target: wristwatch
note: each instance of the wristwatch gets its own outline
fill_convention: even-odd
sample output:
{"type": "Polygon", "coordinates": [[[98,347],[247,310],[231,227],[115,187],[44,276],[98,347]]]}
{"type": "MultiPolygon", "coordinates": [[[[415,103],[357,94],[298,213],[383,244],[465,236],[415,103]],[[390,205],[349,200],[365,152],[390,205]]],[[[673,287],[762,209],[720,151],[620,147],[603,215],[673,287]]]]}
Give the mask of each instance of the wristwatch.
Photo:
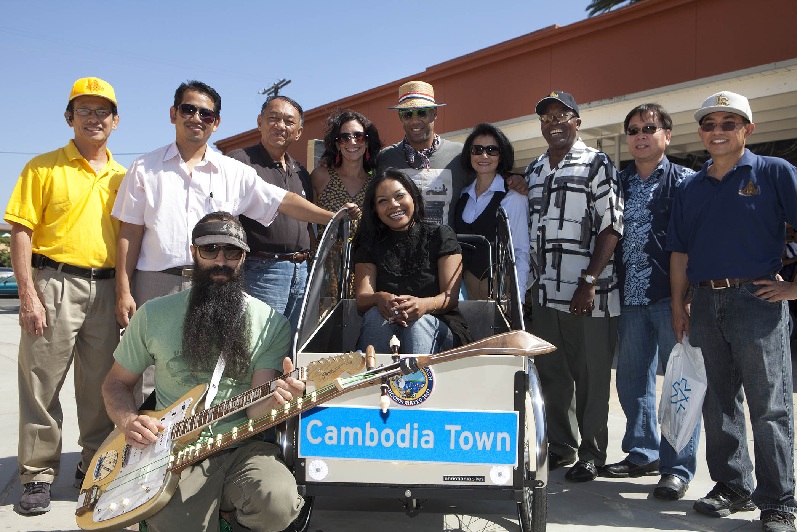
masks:
{"type": "Polygon", "coordinates": [[[595,276],[587,274],[582,274],[580,278],[584,280],[585,282],[594,286],[597,282],[597,278],[595,276]]]}

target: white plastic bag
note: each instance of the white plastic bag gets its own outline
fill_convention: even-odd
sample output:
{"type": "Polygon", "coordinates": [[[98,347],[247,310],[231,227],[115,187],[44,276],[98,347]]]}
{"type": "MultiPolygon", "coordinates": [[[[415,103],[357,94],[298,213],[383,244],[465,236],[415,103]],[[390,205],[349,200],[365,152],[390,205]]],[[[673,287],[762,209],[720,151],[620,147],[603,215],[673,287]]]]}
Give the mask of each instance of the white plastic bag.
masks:
{"type": "Polygon", "coordinates": [[[706,373],[701,349],[691,346],[685,334],[682,342],[675,345],[670,356],[664,379],[659,407],[658,418],[661,425],[661,435],[668,440],[676,452],[680,452],[688,443],[701,417],[703,402],[707,387],[706,373]]]}

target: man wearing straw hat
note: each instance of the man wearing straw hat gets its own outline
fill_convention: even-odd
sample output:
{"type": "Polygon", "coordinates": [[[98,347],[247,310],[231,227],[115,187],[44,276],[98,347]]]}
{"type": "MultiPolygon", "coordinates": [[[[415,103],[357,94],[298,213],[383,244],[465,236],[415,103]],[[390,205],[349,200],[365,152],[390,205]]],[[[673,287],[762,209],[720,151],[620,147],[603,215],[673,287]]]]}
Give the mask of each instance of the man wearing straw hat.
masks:
{"type": "Polygon", "coordinates": [[[454,204],[462,189],[470,179],[459,161],[463,144],[443,139],[434,132],[434,123],[437,116],[437,108],[446,105],[435,101],[434,89],[431,84],[421,81],[410,81],[399,86],[399,100],[396,106],[389,108],[397,110],[405,133],[403,140],[382,150],[377,159],[377,172],[381,173],[387,168],[391,167],[403,170],[419,187],[425,200],[427,220],[439,224],[453,224],[454,204]]]}
{"type": "Polygon", "coordinates": [[[113,159],[106,142],[119,123],[115,90],[103,79],[90,77],[77,80],[73,85],[64,116],[68,125],[74,130],[74,138],[63,148],[35,157],[23,170],[6,209],[5,220],[12,225],[11,258],[19,286],[21,336],[19,346],[19,433],[18,466],[24,490],[16,510],[23,514],[40,514],[50,510],[50,487],[59,473],[62,439],[62,411],[58,395],[74,356],[75,362],[75,386],[81,456],[76,477],[79,481],[98,447],[114,427],[101,405],[100,384],[113,362],[112,353],[119,341],[119,330],[114,317],[116,239],[120,224],[110,216],[111,205],[126,170],[113,159]]]}

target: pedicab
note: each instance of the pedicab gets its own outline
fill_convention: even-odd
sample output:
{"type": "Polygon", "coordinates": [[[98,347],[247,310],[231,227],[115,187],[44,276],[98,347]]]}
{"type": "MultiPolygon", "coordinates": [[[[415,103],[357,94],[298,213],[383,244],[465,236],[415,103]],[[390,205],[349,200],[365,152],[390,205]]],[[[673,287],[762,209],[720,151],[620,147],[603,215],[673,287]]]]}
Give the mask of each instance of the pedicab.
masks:
{"type": "MultiPolygon", "coordinates": [[[[295,530],[307,530],[315,501],[321,497],[360,497],[400,499],[408,517],[416,516],[427,499],[506,500],[516,503],[521,532],[546,530],[548,469],[545,413],[539,379],[532,357],[501,354],[500,348],[488,356],[463,358],[383,381],[381,386],[361,389],[334,399],[289,420],[277,436],[287,465],[292,469],[306,504],[301,519],[294,523],[295,530]]],[[[297,367],[354,350],[362,323],[353,298],[350,258],[349,220],[345,216],[330,223],[324,231],[311,271],[292,350],[297,367]]],[[[492,255],[489,299],[460,301],[459,306],[477,343],[503,333],[526,335],[553,349],[551,345],[526,333],[510,333],[524,329],[522,300],[515,273],[511,235],[505,211],[499,208],[497,240],[489,246],[483,237],[458,235],[461,245],[487,248],[492,255]]],[[[375,353],[375,366],[396,364],[399,357],[390,353],[375,353]]]]}

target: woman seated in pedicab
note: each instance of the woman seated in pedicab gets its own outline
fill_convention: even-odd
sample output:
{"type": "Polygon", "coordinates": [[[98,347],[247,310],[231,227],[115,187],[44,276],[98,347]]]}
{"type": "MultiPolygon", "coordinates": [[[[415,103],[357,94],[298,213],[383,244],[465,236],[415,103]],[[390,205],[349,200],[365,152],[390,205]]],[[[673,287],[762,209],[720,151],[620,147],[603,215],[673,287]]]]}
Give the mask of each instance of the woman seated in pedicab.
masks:
{"type": "Polygon", "coordinates": [[[417,185],[403,172],[390,168],[371,181],[365,195],[362,219],[353,244],[352,257],[355,274],[355,293],[357,308],[363,319],[357,347],[362,350],[370,344],[380,353],[392,353],[388,342],[395,334],[400,342],[399,354],[435,353],[473,341],[466,322],[457,308],[462,275],[462,254],[455,234],[451,227],[424,222],[424,202],[417,185]]]}

